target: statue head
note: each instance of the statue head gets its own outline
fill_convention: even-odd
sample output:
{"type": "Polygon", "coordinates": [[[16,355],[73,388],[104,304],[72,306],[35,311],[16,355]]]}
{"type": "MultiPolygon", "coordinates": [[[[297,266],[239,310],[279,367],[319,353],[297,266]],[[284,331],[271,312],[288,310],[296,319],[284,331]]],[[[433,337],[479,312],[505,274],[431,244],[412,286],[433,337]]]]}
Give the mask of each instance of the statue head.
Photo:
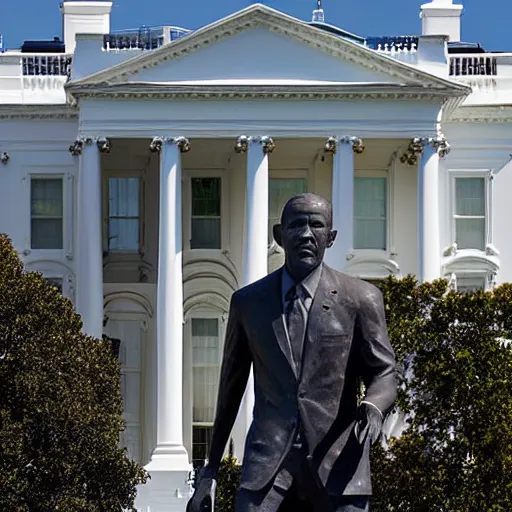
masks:
{"type": "Polygon", "coordinates": [[[301,280],[322,263],[326,249],[333,245],[337,232],[332,229],[332,205],[323,197],[309,193],[293,196],[286,204],[283,210],[280,224],[274,226],[273,232],[276,242],[285,250],[285,260],[286,268],[296,280],[301,280]]]}

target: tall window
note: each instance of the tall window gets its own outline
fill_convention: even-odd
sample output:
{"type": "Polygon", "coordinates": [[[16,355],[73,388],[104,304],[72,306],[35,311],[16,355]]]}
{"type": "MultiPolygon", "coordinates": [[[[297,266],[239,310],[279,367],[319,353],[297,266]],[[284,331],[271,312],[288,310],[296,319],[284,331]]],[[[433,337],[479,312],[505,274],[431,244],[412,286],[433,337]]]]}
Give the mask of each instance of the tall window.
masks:
{"type": "Polygon", "coordinates": [[[53,179],[33,178],[31,181],[31,249],[63,249],[63,182],[62,178],[53,179]]]}
{"type": "Polygon", "coordinates": [[[367,249],[386,250],[387,246],[387,181],[385,177],[356,177],[354,183],[354,249],[367,249]]]}
{"type": "Polygon", "coordinates": [[[192,194],[191,238],[190,243],[191,249],[221,249],[221,178],[192,178],[191,182],[192,194]]]}
{"type": "Polygon", "coordinates": [[[480,177],[471,178],[467,177],[455,178],[455,210],[454,214],[455,222],[455,236],[458,249],[477,249],[484,250],[486,245],[485,218],[485,210],[486,206],[485,196],[486,190],[484,178],[480,177]]]}
{"type": "Polygon", "coordinates": [[[108,180],[108,195],[109,199],[108,208],[108,242],[107,246],[109,250],[116,251],[134,252],[139,250],[140,210],[140,179],[136,177],[115,177],[108,180]]]}
{"type": "Polygon", "coordinates": [[[207,458],[209,449],[216,404],[221,357],[219,322],[218,318],[191,318],[193,385],[193,451],[192,458],[198,462],[207,458]]]}
{"type": "Polygon", "coordinates": [[[274,225],[280,223],[282,211],[287,201],[296,194],[305,193],[307,190],[307,180],[299,178],[284,179],[280,178],[271,178],[269,182],[269,244],[272,243],[273,237],[272,230],[274,225]]]}
{"type": "Polygon", "coordinates": [[[121,435],[121,444],[127,448],[127,453],[130,458],[141,463],[141,396],[142,392],[141,377],[143,340],[142,335],[141,322],[138,318],[129,319],[109,318],[106,326],[107,334],[113,338],[120,339],[119,361],[121,368],[121,376],[120,389],[123,402],[123,418],[125,422],[125,429],[121,435]]]}

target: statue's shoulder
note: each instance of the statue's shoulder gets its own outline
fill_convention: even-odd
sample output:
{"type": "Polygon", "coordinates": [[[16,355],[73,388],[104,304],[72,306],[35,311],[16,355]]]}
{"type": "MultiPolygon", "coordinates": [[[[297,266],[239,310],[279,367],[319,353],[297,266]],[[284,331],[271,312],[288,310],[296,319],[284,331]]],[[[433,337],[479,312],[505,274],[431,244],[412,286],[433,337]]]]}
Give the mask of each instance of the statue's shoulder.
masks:
{"type": "Polygon", "coordinates": [[[233,297],[237,302],[241,302],[250,301],[258,296],[264,295],[274,289],[279,282],[281,274],[281,269],[279,269],[254,282],[241,288],[234,292],[233,297]]]}

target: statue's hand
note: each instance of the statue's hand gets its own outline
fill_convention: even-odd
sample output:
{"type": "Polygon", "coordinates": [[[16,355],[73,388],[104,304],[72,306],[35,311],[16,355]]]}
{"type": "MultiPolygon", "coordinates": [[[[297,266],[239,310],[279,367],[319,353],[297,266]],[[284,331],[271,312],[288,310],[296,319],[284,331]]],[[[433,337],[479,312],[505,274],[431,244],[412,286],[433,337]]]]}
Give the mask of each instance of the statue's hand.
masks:
{"type": "Polygon", "coordinates": [[[381,433],[383,420],[383,416],[380,410],[372,404],[362,402],[358,410],[354,433],[360,444],[364,443],[369,436],[372,444],[376,442],[381,433]]]}
{"type": "Polygon", "coordinates": [[[186,512],[214,512],[215,494],[217,483],[217,471],[207,466],[204,467],[198,477],[194,493],[187,505],[186,512]]]}

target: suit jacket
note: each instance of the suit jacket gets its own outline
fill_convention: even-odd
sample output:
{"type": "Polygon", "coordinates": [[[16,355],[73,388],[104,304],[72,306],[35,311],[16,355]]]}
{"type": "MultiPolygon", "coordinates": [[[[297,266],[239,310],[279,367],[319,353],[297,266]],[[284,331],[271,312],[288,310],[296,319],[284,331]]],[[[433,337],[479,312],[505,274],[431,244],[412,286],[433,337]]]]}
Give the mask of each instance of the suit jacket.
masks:
{"type": "Polygon", "coordinates": [[[231,301],[219,387],[217,410],[212,436],[209,463],[215,467],[220,461],[236,417],[253,364],[255,401],[252,424],[247,435],[240,486],[250,490],[260,490],[273,479],[290,449],[300,422],[312,460],[313,469],[317,471],[320,481],[331,495],[371,495],[369,455],[370,440],[360,446],[353,432],[355,424],[360,378],[366,387],[365,399],[378,407],[385,415],[396,399],[395,356],[388,339],[382,295],[376,287],[364,281],[347,276],[324,265],[318,287],[310,309],[300,374],[296,374],[292,361],[291,350],[285,331],[281,294],[281,269],[234,293],[231,301]]]}

